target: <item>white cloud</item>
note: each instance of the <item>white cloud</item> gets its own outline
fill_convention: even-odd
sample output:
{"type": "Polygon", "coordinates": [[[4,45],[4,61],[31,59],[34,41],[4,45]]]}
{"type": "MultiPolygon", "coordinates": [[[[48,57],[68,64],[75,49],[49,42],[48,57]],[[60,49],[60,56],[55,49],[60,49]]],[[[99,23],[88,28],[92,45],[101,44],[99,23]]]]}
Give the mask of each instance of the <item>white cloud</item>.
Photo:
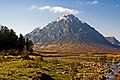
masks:
{"type": "Polygon", "coordinates": [[[84,11],[79,12],[82,13],[84,13],[84,11]]]}
{"type": "Polygon", "coordinates": [[[81,4],[82,4],[84,3],[80,1],[76,1],[76,3],[81,4]]]}
{"type": "Polygon", "coordinates": [[[119,7],[120,5],[118,4],[116,4],[115,7],[119,7]]]}
{"type": "Polygon", "coordinates": [[[94,0],[90,2],[87,2],[87,4],[91,4],[94,5],[99,3],[98,0],[94,0]]]}
{"type": "Polygon", "coordinates": [[[34,9],[38,9],[36,8],[38,7],[33,5],[29,7],[29,10],[34,9]]]}
{"type": "Polygon", "coordinates": [[[79,11],[77,10],[67,8],[56,6],[44,6],[40,7],[32,5],[32,6],[28,8],[31,10],[35,10],[33,9],[40,10],[47,10],[54,13],[66,13],[79,14],[79,11]]]}

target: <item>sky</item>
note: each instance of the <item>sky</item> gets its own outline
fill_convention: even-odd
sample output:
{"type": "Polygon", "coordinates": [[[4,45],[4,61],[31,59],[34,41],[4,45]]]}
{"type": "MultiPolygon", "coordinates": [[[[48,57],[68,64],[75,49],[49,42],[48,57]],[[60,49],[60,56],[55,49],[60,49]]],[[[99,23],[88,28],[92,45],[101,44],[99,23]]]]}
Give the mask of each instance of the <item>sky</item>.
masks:
{"type": "Polygon", "coordinates": [[[24,35],[31,32],[33,30],[38,27],[42,27],[41,28],[55,19],[68,13],[72,13],[73,14],[81,20],[85,22],[86,22],[93,27],[98,31],[105,36],[115,36],[119,41],[120,39],[120,0],[0,0],[0,25],[4,25],[12,29],[18,34],[22,33],[24,35]]]}

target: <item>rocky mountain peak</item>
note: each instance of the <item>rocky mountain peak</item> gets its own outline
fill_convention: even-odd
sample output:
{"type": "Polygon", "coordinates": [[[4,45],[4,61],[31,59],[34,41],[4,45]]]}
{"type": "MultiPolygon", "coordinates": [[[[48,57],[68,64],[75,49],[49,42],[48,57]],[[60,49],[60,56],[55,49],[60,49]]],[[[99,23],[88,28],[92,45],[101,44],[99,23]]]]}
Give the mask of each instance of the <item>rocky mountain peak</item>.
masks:
{"type": "MultiPolygon", "coordinates": [[[[106,40],[104,36],[97,31],[92,27],[85,22],[84,22],[80,20],[72,14],[68,14],[64,15],[54,20],[41,29],[39,28],[34,29],[31,33],[28,34],[27,33],[25,37],[31,40],[36,44],[38,44],[38,43],[45,46],[43,47],[45,48],[49,48],[46,46],[53,46],[54,44],[54,49],[59,46],[59,47],[63,47],[59,45],[61,45],[66,46],[64,45],[72,44],[70,45],[74,47],[73,48],[77,45],[79,48],[78,49],[82,48],[80,47],[85,47],[85,49],[87,48],[89,50],[89,48],[86,47],[90,47],[91,49],[93,46],[97,48],[101,46],[101,45],[104,46],[104,45],[107,46],[114,47],[110,42],[106,40]]],[[[79,52],[81,51],[77,50],[75,50],[79,52]]],[[[69,48],[70,46],[67,47],[69,48]]],[[[70,49],[66,49],[68,50],[70,49]]]]}
{"type": "Polygon", "coordinates": [[[60,17],[59,17],[52,22],[60,22],[63,21],[61,22],[66,21],[70,21],[71,22],[76,19],[77,20],[79,19],[72,14],[68,13],[69,14],[64,15],[60,17]]]}
{"type": "Polygon", "coordinates": [[[33,40],[34,43],[49,43],[47,42],[52,43],[56,43],[60,42],[58,43],[65,42],[74,42],[95,43],[97,42],[102,43],[106,43],[108,44],[107,40],[105,39],[104,38],[101,34],[92,27],[86,23],[81,21],[76,17],[72,14],[67,14],[63,16],[56,19],[44,27],[43,29],[37,28],[31,32],[32,33],[25,35],[32,40],[33,40]]]}

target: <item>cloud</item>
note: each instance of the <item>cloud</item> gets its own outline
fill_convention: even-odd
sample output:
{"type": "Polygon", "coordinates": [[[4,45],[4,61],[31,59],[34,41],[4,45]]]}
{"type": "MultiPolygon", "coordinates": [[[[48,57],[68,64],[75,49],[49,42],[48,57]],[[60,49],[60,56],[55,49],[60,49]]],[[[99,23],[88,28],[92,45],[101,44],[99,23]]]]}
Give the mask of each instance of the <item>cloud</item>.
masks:
{"type": "Polygon", "coordinates": [[[38,7],[33,5],[29,7],[29,10],[36,9],[38,9],[36,8],[38,7]]]}
{"type": "Polygon", "coordinates": [[[34,9],[39,10],[47,10],[54,13],[66,13],[79,14],[79,11],[77,10],[66,8],[58,6],[43,6],[41,7],[40,5],[40,7],[33,5],[29,7],[29,10],[36,10],[34,9]]]}
{"type": "Polygon", "coordinates": [[[84,13],[84,11],[79,12],[82,13],[84,13]]]}
{"type": "Polygon", "coordinates": [[[119,7],[120,5],[118,4],[116,4],[115,7],[119,7]]]}
{"type": "Polygon", "coordinates": [[[76,1],[76,3],[82,4],[84,3],[80,1],[76,1]]]}
{"type": "Polygon", "coordinates": [[[91,4],[94,5],[99,3],[98,0],[94,0],[90,2],[87,2],[87,4],[91,4]]]}

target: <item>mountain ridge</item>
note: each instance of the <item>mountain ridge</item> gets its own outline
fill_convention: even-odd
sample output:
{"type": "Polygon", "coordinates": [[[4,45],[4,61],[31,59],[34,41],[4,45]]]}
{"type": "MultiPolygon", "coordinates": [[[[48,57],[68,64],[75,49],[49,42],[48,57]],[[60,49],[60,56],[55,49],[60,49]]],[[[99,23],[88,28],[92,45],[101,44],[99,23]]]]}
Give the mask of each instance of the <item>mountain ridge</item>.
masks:
{"type": "Polygon", "coordinates": [[[114,45],[116,45],[120,46],[120,42],[113,36],[109,36],[111,37],[105,37],[108,41],[114,45]]]}
{"type": "MultiPolygon", "coordinates": [[[[37,43],[41,44],[42,45],[37,48],[38,47],[34,47],[35,51],[37,49],[39,50],[44,49],[49,50],[49,48],[52,52],[52,49],[58,51],[62,51],[62,50],[67,52],[67,50],[71,52],[70,49],[74,48],[76,50],[71,50],[73,51],[80,52],[84,51],[85,52],[97,52],[97,48],[98,46],[102,51],[103,50],[102,47],[100,47],[99,46],[103,45],[102,46],[107,46],[106,49],[107,51],[105,52],[109,51],[110,48],[114,48],[118,46],[116,46],[112,45],[109,41],[105,39],[105,37],[92,27],[88,24],[85,22],[81,21],[76,17],[72,14],[68,14],[66,15],[65,15],[54,20],[50,23],[41,29],[39,28],[34,29],[31,33],[27,34],[26,35],[25,37],[31,40],[36,44],[37,43]],[[61,49],[59,48],[63,46],[65,45],[67,46],[61,49]],[[79,45],[78,49],[76,49],[76,44],[79,45]],[[94,50],[90,50],[93,49],[89,47],[90,46],[95,48],[93,48],[94,50]],[[81,48],[84,47],[85,51],[81,48]],[[72,44],[70,45],[67,44],[72,44]],[[68,47],[67,49],[65,48],[68,47]],[[107,48],[108,46],[108,50],[107,48]],[[71,46],[73,47],[70,47],[71,46]],[[56,49],[57,48],[59,49],[56,49]]],[[[104,49],[106,48],[104,47],[103,47],[104,49]]]]}

